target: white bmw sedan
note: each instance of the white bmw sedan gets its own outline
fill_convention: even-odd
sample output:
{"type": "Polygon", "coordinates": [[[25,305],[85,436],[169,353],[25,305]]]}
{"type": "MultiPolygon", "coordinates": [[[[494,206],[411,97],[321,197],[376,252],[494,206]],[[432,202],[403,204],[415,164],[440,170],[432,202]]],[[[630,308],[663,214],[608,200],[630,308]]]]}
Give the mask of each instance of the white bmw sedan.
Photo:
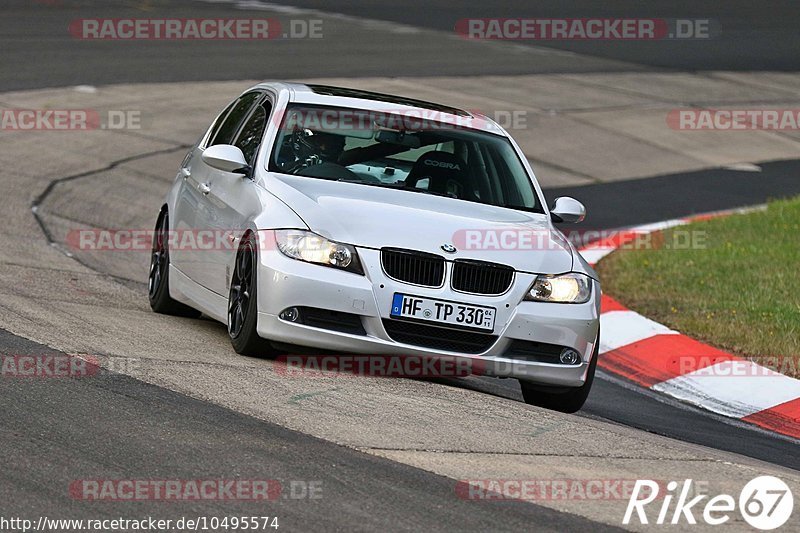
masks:
{"type": "Polygon", "coordinates": [[[551,210],[522,152],[504,129],[483,115],[418,100],[337,87],[265,82],[246,91],[222,111],[184,160],[157,218],[149,280],[149,303],[156,312],[189,316],[203,313],[226,324],[233,347],[241,354],[272,355],[283,345],[302,346],[342,353],[451,358],[478,363],[484,374],[520,379],[525,402],[567,412],[580,410],[591,388],[598,356],[600,291],[597,275],[554,224],[581,221],[585,207],[571,198],[557,198],[551,210]],[[210,247],[184,246],[180,236],[188,232],[215,236],[210,247]]]}

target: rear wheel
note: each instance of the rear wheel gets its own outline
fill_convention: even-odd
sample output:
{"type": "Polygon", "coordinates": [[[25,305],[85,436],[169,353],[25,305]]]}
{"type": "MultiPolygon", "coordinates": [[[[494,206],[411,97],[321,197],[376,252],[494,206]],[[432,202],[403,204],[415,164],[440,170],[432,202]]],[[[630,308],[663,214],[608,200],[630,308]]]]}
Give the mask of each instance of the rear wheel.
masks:
{"type": "Polygon", "coordinates": [[[582,386],[565,390],[546,387],[520,380],[523,397],[526,403],[553,410],[568,413],[578,412],[583,407],[591,389],[595,374],[599,350],[599,335],[587,373],[586,380],[582,386]]]}
{"type": "Polygon", "coordinates": [[[199,317],[202,313],[171,298],[169,291],[169,251],[168,247],[169,223],[168,213],[165,208],[160,213],[156,223],[152,244],[151,259],[148,281],[148,291],[150,307],[157,313],[194,318],[199,317]]]}
{"type": "Polygon", "coordinates": [[[257,269],[258,261],[255,237],[251,232],[243,237],[238,250],[232,275],[229,293],[228,312],[228,330],[232,345],[236,352],[243,355],[270,357],[276,355],[269,342],[259,336],[257,332],[257,269]]]}

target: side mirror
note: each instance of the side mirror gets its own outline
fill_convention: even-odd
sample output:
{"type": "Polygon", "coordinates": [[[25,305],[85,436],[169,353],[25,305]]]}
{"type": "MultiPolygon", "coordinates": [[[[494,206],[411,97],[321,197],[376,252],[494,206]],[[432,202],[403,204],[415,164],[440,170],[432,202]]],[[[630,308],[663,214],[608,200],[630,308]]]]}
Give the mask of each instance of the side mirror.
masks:
{"type": "Polygon", "coordinates": [[[551,218],[554,222],[577,223],[583,221],[586,213],[586,209],[582,203],[570,197],[560,197],[555,200],[553,207],[550,211],[551,218]]]}
{"type": "Polygon", "coordinates": [[[221,144],[206,148],[202,154],[202,160],[211,167],[226,172],[244,174],[246,175],[250,173],[250,167],[246,161],[243,153],[237,146],[221,144]]]}

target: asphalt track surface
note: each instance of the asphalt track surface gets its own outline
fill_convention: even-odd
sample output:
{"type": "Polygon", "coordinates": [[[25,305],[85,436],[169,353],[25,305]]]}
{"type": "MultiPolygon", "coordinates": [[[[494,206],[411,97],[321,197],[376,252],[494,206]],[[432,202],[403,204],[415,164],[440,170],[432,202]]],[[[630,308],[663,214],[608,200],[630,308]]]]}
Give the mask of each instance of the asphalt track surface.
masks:
{"type": "MultiPolygon", "coordinates": [[[[306,528],[368,529],[391,523],[395,529],[524,529],[534,522],[539,530],[583,530],[605,526],[533,505],[469,505],[452,498],[452,482],[436,475],[341,447],[120,375],[106,374],[99,380],[57,380],[2,384],[1,437],[4,449],[23,451],[3,469],[0,491],[0,515],[43,514],[81,516],[81,503],[63,498],[63,486],[86,472],[116,472],[116,477],[155,477],[166,463],[194,477],[224,475],[243,463],[273,479],[324,479],[326,490],[321,502],[276,501],[269,510],[306,528]]],[[[371,43],[367,54],[359,45],[293,50],[306,44],[278,43],[265,53],[254,43],[182,44],[166,53],[165,43],[147,43],[127,51],[128,42],[91,46],[63,35],[65,17],[141,16],[141,2],[30,2],[15,0],[5,3],[1,23],[5,49],[0,58],[0,91],[81,84],[222,79],[386,75],[386,57],[392,57],[391,35],[385,42],[371,43]]],[[[671,3],[670,7],[644,8],[637,2],[618,3],[614,9],[588,1],[568,4],[515,2],[502,8],[479,2],[461,3],[458,13],[444,3],[413,1],[397,10],[395,2],[337,3],[336,10],[348,14],[450,31],[458,18],[488,16],[631,16],[680,18],[711,17],[721,9],[722,38],[708,47],[694,42],[675,42],[666,48],[646,43],[548,43],[544,46],[590,54],[589,61],[544,57],[541,62],[482,64],[467,62],[397,60],[394,64],[405,75],[567,72],[668,69],[796,70],[800,65],[796,50],[797,9],[787,2],[764,7],[738,1],[711,9],[698,2],[671,3]]],[[[725,208],[745,206],[800,192],[797,176],[800,161],[764,163],[760,174],[729,170],[706,171],[615,183],[547,190],[548,198],[567,194],[581,197],[591,214],[583,228],[614,228],[725,208]]],[[[603,419],[800,470],[797,443],[725,421],[639,391],[620,380],[601,375],[581,416],[603,419]]],[[[522,400],[515,381],[483,378],[442,382],[447,386],[471,388],[492,395],[522,400]]],[[[150,3],[173,17],[230,14],[224,6],[177,1],[150,3]]],[[[0,353],[41,353],[42,347],[0,330],[0,353]]],[[[249,514],[247,504],[204,508],[204,514],[249,514]]],[[[328,3],[298,0],[294,5],[330,10],[328,3]]],[[[162,505],[158,510],[164,518],[178,511],[162,505]]],[[[102,510],[115,517],[121,511],[111,504],[102,510]]],[[[143,503],[142,514],[153,511],[143,503]]]]}
{"type": "MultiPolygon", "coordinates": [[[[38,4],[25,0],[4,1],[0,30],[4,43],[4,52],[0,58],[0,72],[13,72],[14,76],[2,76],[0,91],[84,84],[99,85],[118,83],[255,79],[285,79],[339,76],[416,76],[498,74],[520,74],[534,72],[579,72],[609,70],[641,70],[638,66],[617,61],[550,54],[538,55],[535,61],[523,60],[512,54],[506,60],[482,61],[480,57],[449,53],[443,56],[432,50],[433,44],[421,34],[418,45],[398,54],[394,40],[398,35],[387,29],[385,38],[359,42],[354,37],[339,32],[336,20],[323,16],[324,40],[305,39],[190,41],[90,41],[73,38],[68,29],[71,22],[85,18],[129,18],[140,17],[169,18],[266,16],[258,10],[237,10],[227,3],[216,4],[192,0],[111,0],[44,0],[38,4]]],[[[304,12],[296,18],[318,18],[304,12]]],[[[277,18],[285,23],[292,15],[277,18]]]]}
{"type": "Polygon", "coordinates": [[[800,159],[760,163],[760,172],[726,169],[711,169],[617,182],[571,187],[550,188],[545,191],[550,201],[559,196],[573,196],[579,198],[587,207],[587,218],[581,225],[573,227],[583,230],[599,230],[625,227],[684,217],[690,215],[756,205],[772,200],[800,194],[800,159]]]}
{"type": "MultiPolygon", "coordinates": [[[[796,29],[800,20],[800,13],[795,2],[781,1],[761,4],[739,0],[720,2],[685,0],[657,3],[626,0],[611,2],[595,2],[588,0],[565,2],[560,0],[492,2],[473,0],[454,2],[430,2],[426,0],[410,0],[402,3],[403,9],[398,9],[396,0],[365,2],[349,0],[332,3],[325,0],[291,0],[291,5],[391,21],[452,32],[460,18],[538,18],[543,19],[618,18],[709,19],[717,29],[713,39],[620,42],[616,41],[519,41],[526,44],[576,52],[594,57],[628,62],[655,68],[686,70],[797,70],[800,65],[797,49],[796,29]]],[[[553,66],[539,65],[542,73],[553,66]]]]}
{"type": "Polygon", "coordinates": [[[182,42],[157,41],[141,42],[88,41],[72,38],[66,27],[73,21],[85,18],[165,17],[178,18],[230,16],[246,12],[257,15],[259,11],[231,10],[234,0],[215,3],[186,0],[4,0],[0,26],[4,49],[0,59],[0,91],[69,85],[149,82],[321,77],[334,76],[417,76],[601,72],[640,70],[796,70],[800,68],[796,29],[800,23],[800,12],[791,0],[759,5],[741,0],[719,4],[688,0],[648,6],[634,0],[613,3],[542,1],[482,2],[431,2],[424,0],[401,2],[381,0],[374,2],[302,0],[295,2],[260,2],[267,5],[284,4],[406,24],[453,34],[457,20],[469,17],[521,17],[586,18],[590,17],[701,18],[715,19],[722,31],[714,39],[653,41],[537,41],[520,43],[542,50],[576,52],[580,54],[539,54],[525,58],[509,52],[506,60],[484,60],[479,56],[441,53],[420,37],[419,47],[398,54],[392,40],[397,36],[388,27],[384,38],[355,43],[336,33],[335,24],[322,17],[330,29],[323,46],[314,40],[182,42]]]}
{"type": "MultiPolygon", "coordinates": [[[[535,524],[538,531],[614,531],[618,529],[547,508],[515,502],[494,502],[487,506],[454,497],[453,480],[305,435],[121,375],[101,371],[101,376],[88,379],[12,380],[0,387],[0,434],[7,456],[0,479],[0,516],[100,519],[153,517],[176,520],[182,517],[266,516],[278,517],[279,531],[375,531],[392,524],[392,531],[498,530],[523,531],[535,524]],[[161,502],[108,501],[99,506],[85,500],[65,498],[71,482],[82,479],[233,479],[232,472],[244,472],[245,479],[276,480],[282,488],[281,496],[268,502],[222,501],[190,505],[161,502]],[[315,486],[314,498],[307,489],[315,486]]],[[[55,351],[0,330],[0,345],[18,355],[56,355],[55,351]]]]}

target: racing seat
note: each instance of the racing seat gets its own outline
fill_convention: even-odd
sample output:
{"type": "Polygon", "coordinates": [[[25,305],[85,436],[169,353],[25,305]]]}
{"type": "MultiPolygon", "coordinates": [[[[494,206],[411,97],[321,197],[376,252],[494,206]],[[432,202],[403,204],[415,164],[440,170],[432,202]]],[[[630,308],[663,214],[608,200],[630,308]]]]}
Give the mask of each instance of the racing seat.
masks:
{"type": "Polygon", "coordinates": [[[433,150],[421,155],[414,164],[405,180],[405,186],[410,187],[420,188],[419,183],[424,180],[428,180],[426,189],[432,192],[464,199],[474,199],[475,195],[473,181],[465,161],[458,156],[448,152],[433,150]]]}

